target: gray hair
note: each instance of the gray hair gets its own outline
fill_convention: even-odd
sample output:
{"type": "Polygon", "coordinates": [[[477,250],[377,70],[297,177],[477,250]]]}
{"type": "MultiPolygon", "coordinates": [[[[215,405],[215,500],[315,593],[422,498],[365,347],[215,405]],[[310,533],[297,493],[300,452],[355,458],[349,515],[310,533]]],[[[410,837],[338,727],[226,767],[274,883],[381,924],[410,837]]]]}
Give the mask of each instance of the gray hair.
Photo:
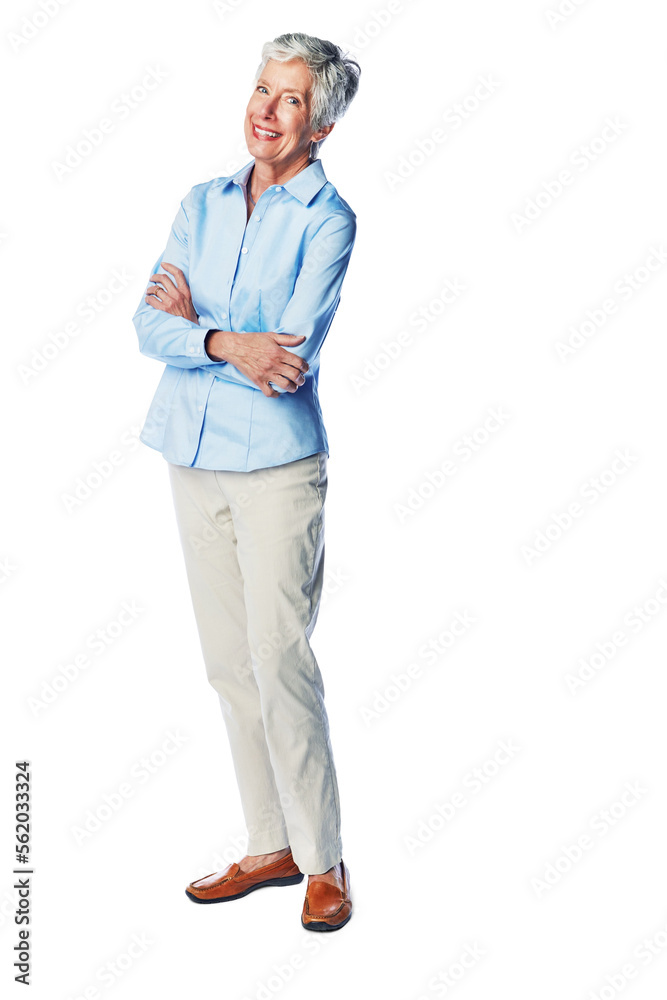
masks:
{"type": "MultiPolygon", "coordinates": [[[[361,70],[359,64],[334,43],[299,32],[283,34],[263,45],[261,62],[255,74],[255,83],[270,59],[283,62],[296,58],[302,59],[310,71],[312,82],[310,120],[311,128],[315,131],[342,118],[357,92],[361,70]]],[[[319,142],[312,142],[310,155],[314,160],[319,154],[319,148],[325,140],[326,136],[319,142]]]]}

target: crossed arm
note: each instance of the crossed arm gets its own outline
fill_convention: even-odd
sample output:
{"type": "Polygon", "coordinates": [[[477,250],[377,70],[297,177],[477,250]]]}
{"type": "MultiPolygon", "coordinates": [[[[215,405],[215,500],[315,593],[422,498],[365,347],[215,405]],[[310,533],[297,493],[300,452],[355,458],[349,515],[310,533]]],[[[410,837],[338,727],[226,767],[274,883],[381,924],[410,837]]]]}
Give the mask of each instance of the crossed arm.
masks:
{"type": "MultiPolygon", "coordinates": [[[[297,388],[305,382],[305,374],[310,367],[305,359],[286,351],[281,345],[285,343],[296,346],[305,339],[305,335],[279,334],[272,332],[247,332],[240,334],[231,331],[209,330],[204,342],[206,355],[213,361],[227,361],[252,382],[267,396],[274,397],[282,394],[271,388],[268,381],[273,381],[289,392],[296,392],[297,388]]],[[[153,284],[148,287],[144,302],[173,316],[182,317],[198,326],[199,320],[193,305],[190,290],[183,271],[171,263],[162,260],[162,266],[173,278],[173,282],[166,274],[154,273],[150,279],[153,284]]]]}
{"type": "Polygon", "coordinates": [[[224,380],[261,390],[265,396],[277,396],[285,392],[295,392],[305,381],[305,375],[315,361],[333,319],[356,235],[356,219],[348,213],[336,212],[326,218],[309,243],[290,299],[284,309],[278,326],[270,332],[203,331],[189,289],[188,213],[192,191],[180,204],[163,257],[156,262],[149,286],[133,317],[141,352],[147,356],[178,367],[204,367],[224,380]],[[160,264],[169,274],[159,274],[160,264]]]}

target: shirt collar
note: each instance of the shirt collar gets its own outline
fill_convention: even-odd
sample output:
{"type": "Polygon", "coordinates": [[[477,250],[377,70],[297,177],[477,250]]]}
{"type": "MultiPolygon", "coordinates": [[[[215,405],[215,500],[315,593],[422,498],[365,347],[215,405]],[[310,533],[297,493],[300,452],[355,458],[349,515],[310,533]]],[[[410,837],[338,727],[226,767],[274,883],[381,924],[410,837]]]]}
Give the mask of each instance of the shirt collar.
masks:
{"type": "MultiPolygon", "coordinates": [[[[327,179],[321,161],[317,158],[284,184],[282,188],[307,206],[315,196],[327,182],[327,179]]],[[[253,159],[234,174],[224,180],[223,187],[230,183],[235,183],[241,186],[245,186],[255,161],[253,159]]]]}

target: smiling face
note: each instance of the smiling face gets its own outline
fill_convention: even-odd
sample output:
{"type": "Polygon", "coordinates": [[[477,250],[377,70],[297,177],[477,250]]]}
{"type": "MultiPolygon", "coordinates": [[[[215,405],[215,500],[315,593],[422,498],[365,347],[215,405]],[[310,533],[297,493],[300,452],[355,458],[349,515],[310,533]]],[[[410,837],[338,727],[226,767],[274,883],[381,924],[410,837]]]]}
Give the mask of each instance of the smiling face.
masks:
{"type": "Polygon", "coordinates": [[[295,58],[283,63],[269,59],[260,75],[246,109],[244,132],[249,152],[257,160],[262,160],[274,167],[287,168],[308,159],[311,141],[320,141],[334,126],[327,126],[314,133],[310,126],[311,92],[312,81],[310,72],[302,59],[295,58]]]}

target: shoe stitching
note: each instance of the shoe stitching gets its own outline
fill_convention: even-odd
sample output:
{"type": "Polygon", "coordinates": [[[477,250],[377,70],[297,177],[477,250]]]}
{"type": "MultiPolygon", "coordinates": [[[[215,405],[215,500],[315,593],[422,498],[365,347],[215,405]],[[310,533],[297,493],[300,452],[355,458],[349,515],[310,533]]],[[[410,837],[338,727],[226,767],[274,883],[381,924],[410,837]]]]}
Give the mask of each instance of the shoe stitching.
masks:
{"type": "MultiPolygon", "coordinates": [[[[189,885],[197,892],[203,893],[208,892],[213,892],[222,886],[236,879],[238,883],[242,883],[242,877],[246,878],[255,874],[260,871],[264,871],[276,866],[285,861],[284,858],[268,865],[250,872],[244,872],[240,869],[235,875],[230,875],[217,881],[213,886],[196,886],[193,882],[189,885]]],[[[211,876],[209,875],[200,880],[195,881],[201,881],[211,876]]],[[[299,871],[292,873],[296,875],[299,871]]],[[[291,866],[295,866],[293,863],[291,866]]]]}
{"type": "Polygon", "coordinates": [[[308,908],[308,901],[306,898],[306,915],[315,918],[313,919],[327,920],[336,916],[347,902],[347,900],[342,900],[338,908],[333,913],[318,914],[317,911],[313,912],[308,908]]]}
{"type": "MultiPolygon", "coordinates": [[[[195,892],[202,893],[209,893],[217,891],[221,886],[229,884],[234,879],[232,878],[230,879],[226,879],[219,882],[212,886],[206,887],[194,887],[195,892]]],[[[237,885],[242,888],[244,884],[241,882],[236,882],[237,885]]],[[[261,880],[257,884],[261,884],[261,882],[267,880],[261,880]]]]}
{"type": "MultiPolygon", "coordinates": [[[[328,913],[325,915],[321,915],[321,919],[327,919],[336,915],[343,907],[347,903],[351,901],[346,894],[341,893],[341,901],[339,907],[332,913],[328,913]]],[[[310,911],[310,901],[307,889],[305,900],[305,910],[308,915],[317,916],[317,911],[310,911]]]]}
{"type": "Polygon", "coordinates": [[[233,880],[234,876],[229,876],[217,880],[215,884],[211,886],[198,886],[194,883],[191,883],[192,888],[197,892],[209,892],[213,891],[221,886],[226,884],[233,880]]]}

